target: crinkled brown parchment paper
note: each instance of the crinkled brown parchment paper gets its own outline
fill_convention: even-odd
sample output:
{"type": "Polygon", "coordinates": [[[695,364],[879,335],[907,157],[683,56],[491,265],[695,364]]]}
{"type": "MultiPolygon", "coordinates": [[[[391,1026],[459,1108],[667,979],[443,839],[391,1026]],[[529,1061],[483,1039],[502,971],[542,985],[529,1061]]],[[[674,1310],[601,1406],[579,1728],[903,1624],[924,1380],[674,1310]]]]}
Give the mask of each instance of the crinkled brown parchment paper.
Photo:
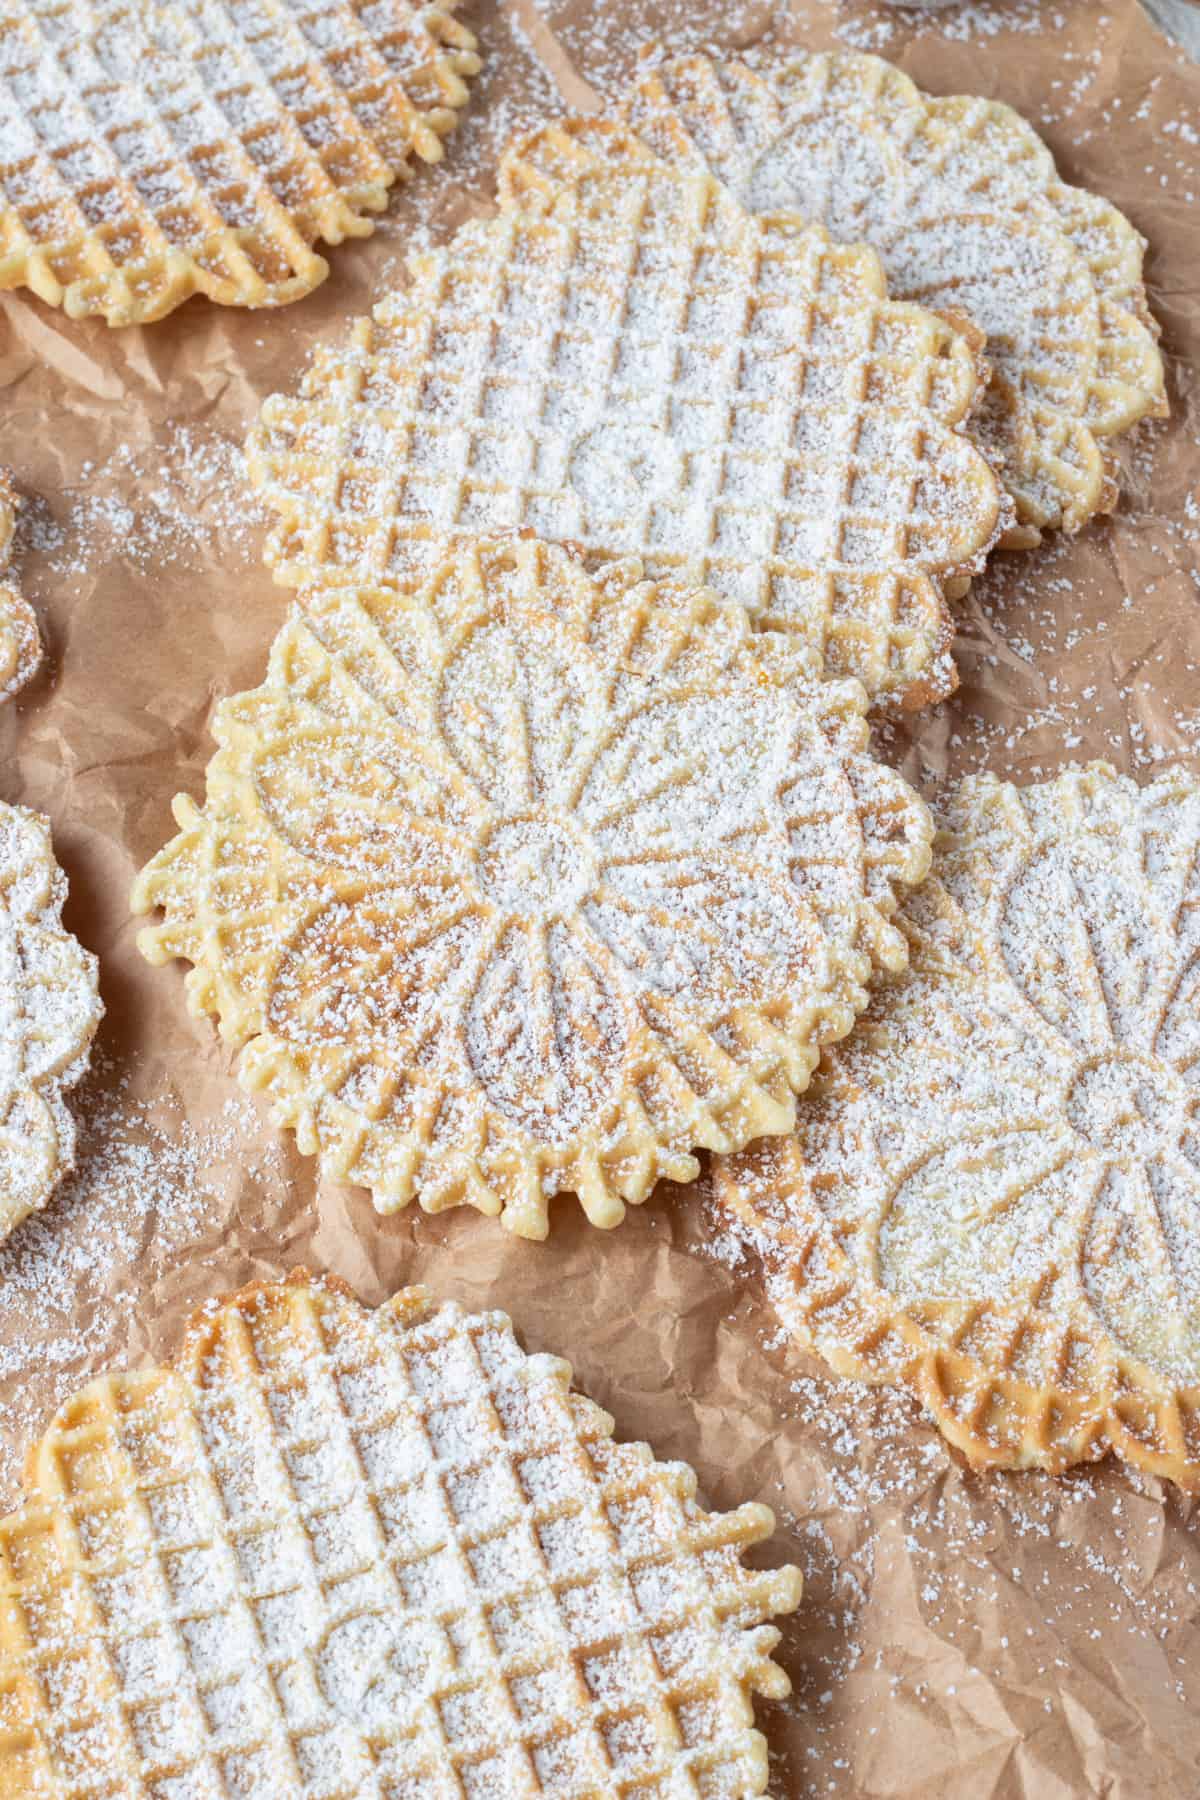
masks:
{"type": "Polygon", "coordinates": [[[511,131],[618,89],[641,42],[844,45],[888,53],[930,89],[998,94],[1042,127],[1069,176],[1113,196],[1150,239],[1149,285],[1170,360],[1173,418],[1135,439],[1121,512],[1072,541],[997,560],[963,608],[960,695],[886,744],[929,794],[948,776],[984,765],[1026,779],[1098,754],[1142,775],[1159,759],[1200,755],[1200,229],[1200,69],[1162,39],[1130,0],[975,0],[928,14],[856,0],[795,0],[791,8],[716,0],[477,0],[488,67],[445,164],[399,194],[374,240],[334,251],[328,285],[283,313],[236,315],[194,300],[164,324],[120,334],[75,324],[19,294],[0,300],[0,451],[27,493],[21,573],[49,638],[48,669],[19,702],[0,711],[0,795],[45,809],[72,883],[69,922],[100,956],[107,1013],[94,1070],[80,1095],[82,1166],[51,1209],[0,1252],[0,1494],[16,1498],[20,1448],[68,1389],[103,1367],[167,1352],[200,1300],[303,1261],[337,1271],[371,1302],[418,1278],[469,1303],[504,1305],[529,1346],[563,1352],[621,1429],[695,1465],[712,1502],[762,1497],[778,1510],[774,1553],[804,1567],[807,1600],[784,1634],[794,1698],[765,1709],[776,1797],[1188,1797],[1200,1793],[1200,1551],[1193,1511],[1174,1494],[1108,1465],[1063,1479],[969,1475],[906,1402],[842,1386],[776,1343],[752,1268],[740,1267],[698,1191],[663,1193],[610,1237],[589,1231],[565,1203],[548,1246],[516,1244],[476,1216],[376,1218],[364,1194],[325,1186],[239,1091],[212,1029],[184,1012],[181,969],[151,970],[137,956],[125,899],[133,872],[171,831],[170,796],[201,791],[213,699],[257,682],[286,601],[257,561],[261,525],[238,474],[236,450],[262,396],[295,380],[311,346],[402,276],[403,256],[487,206],[495,155],[511,131]]]}

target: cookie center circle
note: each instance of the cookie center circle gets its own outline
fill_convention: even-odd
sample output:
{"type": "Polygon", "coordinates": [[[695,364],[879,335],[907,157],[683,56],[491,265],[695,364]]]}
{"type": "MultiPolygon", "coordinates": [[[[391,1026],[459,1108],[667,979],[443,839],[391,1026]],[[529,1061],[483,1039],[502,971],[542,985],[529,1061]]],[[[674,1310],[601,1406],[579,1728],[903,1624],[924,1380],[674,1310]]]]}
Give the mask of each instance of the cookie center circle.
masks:
{"type": "Polygon", "coordinates": [[[683,479],[680,455],[667,433],[655,426],[608,421],[595,426],[576,443],[569,458],[568,477],[589,520],[613,523],[626,521],[654,499],[678,490],[683,479]]]}
{"type": "Polygon", "coordinates": [[[478,884],[486,899],[503,912],[530,918],[546,917],[572,910],[587,890],[592,876],[592,857],[580,834],[569,823],[538,812],[503,819],[494,825],[480,847],[477,859],[478,884]]]}
{"type": "Polygon", "coordinates": [[[1126,1157],[1139,1161],[1149,1160],[1177,1136],[1182,1126],[1185,1095],[1181,1081],[1168,1067],[1150,1059],[1129,1054],[1097,1058],[1086,1064],[1074,1080],[1067,1098],[1067,1116],[1073,1128],[1092,1149],[1108,1157],[1126,1157]]]}

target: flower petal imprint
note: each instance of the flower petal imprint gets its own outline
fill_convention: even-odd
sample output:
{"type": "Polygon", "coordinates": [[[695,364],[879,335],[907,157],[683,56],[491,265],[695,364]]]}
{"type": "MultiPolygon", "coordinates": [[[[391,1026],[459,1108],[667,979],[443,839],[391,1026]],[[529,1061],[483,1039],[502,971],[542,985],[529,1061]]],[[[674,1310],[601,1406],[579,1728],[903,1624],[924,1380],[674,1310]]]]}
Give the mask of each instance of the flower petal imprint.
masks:
{"type": "Polygon", "coordinates": [[[878,988],[869,1013],[846,1045],[828,1053],[790,1139],[720,1163],[717,1189],[764,1249],[772,1298],[797,1336],[848,1374],[908,1384],[972,1461],[1059,1469],[1112,1447],[1130,1461],[1200,1491],[1200,779],[1177,769],[1140,788],[1099,765],[1023,791],[988,776],[965,782],[950,808],[928,881],[905,904],[900,922],[910,946],[909,973],[878,988]]]}
{"type": "Polygon", "coordinates": [[[597,581],[565,550],[512,538],[460,546],[421,592],[327,587],[307,593],[276,640],[265,685],[219,706],[204,808],[176,801],[180,833],[138,877],[133,906],[165,912],[138,940],[151,960],[189,959],[189,999],[243,1049],[240,1078],[274,1096],[280,1116],[330,1174],[370,1187],[380,1210],[472,1204],[523,1235],[544,1236],[553,1194],[574,1191],[595,1224],[612,1225],[662,1177],[692,1178],[698,1146],[730,1151],[765,1133],[787,1131],[821,1046],[848,1031],[877,968],[899,966],[904,942],[888,922],[900,892],[926,872],[932,824],[902,779],[870,758],[860,685],[820,681],[814,657],[788,637],[752,633],[746,612],[703,591],[641,580],[638,566],[617,566],[597,581]]]}

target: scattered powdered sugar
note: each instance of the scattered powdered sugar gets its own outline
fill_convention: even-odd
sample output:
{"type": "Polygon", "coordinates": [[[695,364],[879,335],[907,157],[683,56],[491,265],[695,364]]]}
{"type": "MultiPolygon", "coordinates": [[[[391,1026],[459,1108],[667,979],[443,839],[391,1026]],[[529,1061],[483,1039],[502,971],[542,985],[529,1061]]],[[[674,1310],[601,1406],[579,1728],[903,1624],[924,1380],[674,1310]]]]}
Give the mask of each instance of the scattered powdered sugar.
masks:
{"type": "Polygon", "coordinates": [[[121,446],[100,466],[83,465],[76,482],[60,490],[66,511],[52,513],[37,497],[23,507],[17,523],[17,539],[43,559],[45,576],[76,583],[93,578],[97,568],[116,559],[137,573],[209,566],[218,554],[224,562],[252,563],[261,535],[263,512],[246,477],[243,451],[237,443],[204,427],[181,424],[167,427],[150,446],[121,446]]]}
{"type": "MultiPolygon", "coordinates": [[[[540,51],[553,52],[554,40],[549,30],[535,42],[515,5],[508,4],[486,9],[486,16],[471,22],[478,35],[483,64],[473,84],[471,100],[446,147],[444,173],[456,182],[490,199],[498,159],[506,147],[564,109],[565,95],[540,51]]],[[[386,234],[391,231],[387,215],[382,216],[376,228],[386,234]]],[[[569,72],[561,61],[557,66],[570,86],[569,72]]]]}
{"type": "MultiPolygon", "coordinates": [[[[1200,1611],[1200,1552],[1186,1503],[1134,1468],[1076,1468],[1064,1476],[970,1472],[906,1395],[838,1377],[794,1346],[783,1327],[768,1324],[757,1335],[770,1370],[756,1369],[755,1382],[768,1388],[763,1425],[782,1442],[777,1483],[761,1487],[777,1516],[777,1553],[797,1563],[806,1578],[803,1602],[780,1653],[793,1678],[793,1696],[779,1706],[789,1723],[788,1750],[774,1760],[772,1791],[802,1800],[858,1794],[850,1776],[875,1743],[896,1791],[905,1791],[905,1776],[888,1757],[890,1722],[899,1707],[910,1752],[942,1755],[949,1719],[963,1755],[976,1738],[982,1708],[990,1744],[1022,1738],[1025,1715],[1070,1729],[1080,1676],[1093,1650],[1147,1666],[1155,1695],[1184,1710],[1198,1699],[1188,1650],[1200,1611]],[[1007,1721],[994,1716],[997,1697],[1015,1711],[1007,1721]]],[[[759,1318],[758,1247],[709,1199],[693,1242],[698,1251],[752,1284],[759,1318]]],[[[1105,1661],[1094,1669],[1108,1705],[1136,1720],[1147,1703],[1105,1661]]]]}
{"type": "MultiPolygon", "coordinates": [[[[899,0],[876,0],[875,8],[839,18],[836,29],[840,41],[852,49],[884,55],[904,30],[931,26],[948,42],[986,43],[1006,34],[1041,34],[1063,31],[1067,22],[1061,7],[1050,0],[965,0],[951,0],[925,7],[917,2],[906,4],[899,0]]],[[[1109,21],[1101,14],[1096,21],[1097,30],[1109,21]]]]}
{"type": "Polygon", "coordinates": [[[12,1497],[21,1455],[45,1422],[47,1410],[102,1367],[121,1360],[129,1341],[144,1342],[143,1319],[174,1258],[195,1256],[226,1219],[229,1164],[236,1163],[240,1180],[282,1176],[281,1152],[273,1147],[256,1163],[246,1154],[260,1120],[250,1100],[235,1097],[204,1127],[191,1126],[178,1107],[153,1106],[130,1095],[128,1073],[101,1052],[69,1102],[76,1122],[75,1170],[51,1197],[45,1210],[26,1220],[0,1248],[0,1291],[5,1296],[0,1331],[0,1381],[5,1397],[0,1444],[0,1488],[12,1497]],[[36,1373],[31,1400],[26,1387],[36,1373]]]}
{"type": "Polygon", "coordinates": [[[1042,781],[1066,763],[1103,758],[1142,773],[1200,750],[1200,659],[1187,630],[1180,631],[1200,596],[1200,504],[1187,492],[1176,505],[1154,489],[1162,480],[1163,436],[1179,427],[1147,422],[1125,441],[1123,486],[1129,497],[1112,523],[1096,526],[1080,539],[1052,535],[1032,554],[998,555],[975,581],[960,608],[955,654],[963,684],[951,704],[914,723],[884,724],[876,732],[881,750],[927,792],[938,791],[951,776],[991,769],[1014,779],[1042,781]],[[1134,539],[1156,579],[1130,586],[1123,577],[1134,539]]]}

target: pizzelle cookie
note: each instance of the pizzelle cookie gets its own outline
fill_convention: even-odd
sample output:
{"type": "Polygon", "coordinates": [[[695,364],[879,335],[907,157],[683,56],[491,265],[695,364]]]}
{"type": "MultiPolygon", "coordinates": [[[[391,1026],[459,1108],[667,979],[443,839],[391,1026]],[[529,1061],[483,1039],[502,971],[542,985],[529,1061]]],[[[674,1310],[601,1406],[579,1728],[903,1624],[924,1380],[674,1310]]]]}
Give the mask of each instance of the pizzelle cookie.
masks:
{"type": "Polygon", "coordinates": [[[695,55],[657,63],[640,80],[623,109],[630,123],[666,159],[715,172],[737,200],[753,212],[789,211],[822,223],[838,238],[871,243],[880,252],[893,293],[936,309],[964,313],[986,333],[992,383],[970,430],[993,459],[1015,501],[1018,523],[1005,542],[1034,545],[1045,528],[1075,529],[1116,500],[1107,443],[1143,417],[1165,415],[1164,370],[1142,281],[1143,238],[1110,202],[1061,182],[1048,148],[1020,115],[994,100],[925,96],[902,72],[874,56],[820,53],[757,69],[695,55]]]}
{"type": "Polygon", "coordinates": [[[564,550],[517,538],[460,546],[420,594],[332,586],[308,592],[275,641],[265,684],[218,707],[204,807],[176,800],[179,834],[139,875],[132,905],[165,912],[138,940],[150,960],[189,959],[188,999],[242,1050],[240,1079],[272,1094],[280,1117],[329,1174],[369,1187],[379,1210],[471,1204],[522,1235],[544,1237],[552,1195],[573,1191],[594,1223],[611,1227],[662,1178],[692,1179],[697,1147],[732,1150],[765,1133],[787,1131],[821,1045],[848,1032],[877,968],[898,966],[904,941],[888,922],[900,892],[926,872],[932,829],[927,810],[900,778],[870,757],[861,687],[817,680],[814,658],[780,635],[752,635],[743,609],[615,565],[600,583],[564,550]]]}
{"type": "Polygon", "coordinates": [[[1023,791],[988,777],[967,781],[954,798],[927,883],[906,902],[901,921],[911,949],[908,975],[883,985],[852,1039],[828,1055],[798,1116],[797,1135],[719,1164],[717,1189],[764,1250],[773,1301],[796,1336],[847,1374],[908,1385],[972,1462],[1058,1470],[1112,1447],[1131,1462],[1200,1492],[1200,778],[1175,770],[1141,789],[1100,764],[1023,791]]]}
{"type": "Polygon", "coordinates": [[[31,678],[40,664],[42,652],[41,638],[32,609],[19,590],[4,578],[7,571],[19,500],[8,472],[0,468],[0,701],[12,696],[31,678]]]}
{"type": "Polygon", "coordinates": [[[743,1800],[766,1792],[767,1746],[754,1726],[753,1695],[786,1695],[771,1618],[797,1607],[802,1580],[796,1569],[746,1570],[741,1556],[772,1531],[770,1510],[755,1504],[721,1515],[701,1509],[689,1468],[655,1461],[646,1445],[614,1442],[612,1418],[571,1389],[567,1363],[522,1352],[503,1313],[469,1314],[410,1288],[373,1313],[333,1282],[304,1278],[247,1290],[198,1317],[175,1367],[100,1378],[63,1407],[28,1459],[25,1505],[0,1524],[0,1785],[7,1800],[166,1800],[350,1800],[350,1796],[551,1796],[718,1795],[743,1800]]]}
{"type": "Polygon", "coordinates": [[[74,317],[103,316],[113,327],[160,318],[196,291],[229,305],[266,306],[298,299],[323,282],[329,267],[312,245],[368,234],[394,180],[407,176],[413,156],[435,162],[467,96],[465,80],[480,67],[473,36],[452,17],[459,1],[364,0],[9,0],[0,19],[0,288],[25,286],[74,317]]]}
{"type": "Polygon", "coordinates": [[[877,258],[868,249],[838,247],[818,228],[752,219],[706,174],[672,171],[625,131],[589,122],[548,129],[505,163],[500,216],[467,224],[444,250],[413,260],[413,286],[385,300],[338,348],[319,348],[295,398],[272,396],[248,444],[251,474],[281,521],[268,540],[267,559],[287,586],[316,580],[419,582],[456,538],[513,527],[580,548],[593,564],[635,554],[650,575],[706,584],[745,605],[760,626],[796,633],[834,675],[855,674],[881,706],[919,705],[953,688],[952,620],[942,589],[976,570],[1002,524],[1001,496],[988,465],[958,430],[978,390],[974,343],[925,309],[888,302],[877,258]]]}
{"type": "Polygon", "coordinates": [[[96,960],[62,927],[61,909],[66,896],[66,881],[54,858],[48,821],[28,809],[0,803],[0,1239],[8,1235],[24,1218],[45,1205],[57,1183],[73,1166],[75,1131],[62,1093],[80,1079],[103,1010],[98,995],[96,960]]]}

